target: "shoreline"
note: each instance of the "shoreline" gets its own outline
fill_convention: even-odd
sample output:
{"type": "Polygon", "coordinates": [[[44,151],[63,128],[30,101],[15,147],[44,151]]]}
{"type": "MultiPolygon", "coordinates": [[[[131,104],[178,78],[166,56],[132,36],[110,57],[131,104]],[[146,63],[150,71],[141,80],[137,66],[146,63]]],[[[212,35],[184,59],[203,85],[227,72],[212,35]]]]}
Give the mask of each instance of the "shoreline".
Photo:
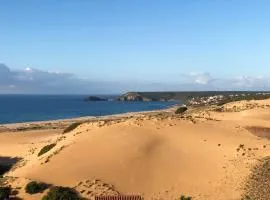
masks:
{"type": "Polygon", "coordinates": [[[116,114],[109,115],[95,116],[91,116],[77,117],[64,119],[46,120],[42,121],[18,122],[12,123],[0,124],[0,134],[1,132],[12,131],[33,130],[46,129],[63,129],[67,127],[69,125],[73,123],[80,122],[90,122],[102,120],[114,120],[126,118],[143,115],[146,114],[151,114],[167,112],[171,112],[181,105],[182,104],[176,104],[166,108],[146,111],[129,112],[116,114]]]}
{"type": "MultiPolygon", "coordinates": [[[[174,109],[184,104],[184,100],[182,103],[178,102],[165,108],[161,109],[157,109],[145,111],[123,112],[125,113],[112,114],[97,116],[87,116],[57,119],[48,120],[34,121],[17,122],[5,123],[0,123],[0,133],[6,130],[19,129],[24,128],[21,130],[30,129],[48,129],[65,128],[68,124],[76,122],[80,122],[100,120],[109,119],[115,119],[124,118],[128,117],[142,114],[146,114],[160,112],[172,111],[174,109]]],[[[248,97],[246,96],[236,100],[232,98],[225,101],[222,99],[217,99],[217,96],[211,97],[213,96],[199,97],[196,99],[191,100],[188,104],[189,104],[189,108],[197,110],[198,109],[205,109],[210,106],[221,106],[225,104],[240,101],[246,101],[244,100],[250,101],[250,99],[245,99],[248,97]]],[[[263,98],[255,100],[261,100],[270,98],[267,96],[263,96],[263,98]]]]}

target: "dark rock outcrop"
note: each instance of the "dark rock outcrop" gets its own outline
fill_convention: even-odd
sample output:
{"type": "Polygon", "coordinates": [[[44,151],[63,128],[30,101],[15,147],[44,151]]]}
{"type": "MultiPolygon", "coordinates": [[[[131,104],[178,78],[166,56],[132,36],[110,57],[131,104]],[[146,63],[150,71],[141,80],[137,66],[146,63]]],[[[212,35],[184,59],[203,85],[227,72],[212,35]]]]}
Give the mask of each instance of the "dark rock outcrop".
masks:
{"type": "Polygon", "coordinates": [[[108,99],[103,98],[96,96],[90,96],[86,98],[85,97],[84,101],[108,101],[108,99]]]}

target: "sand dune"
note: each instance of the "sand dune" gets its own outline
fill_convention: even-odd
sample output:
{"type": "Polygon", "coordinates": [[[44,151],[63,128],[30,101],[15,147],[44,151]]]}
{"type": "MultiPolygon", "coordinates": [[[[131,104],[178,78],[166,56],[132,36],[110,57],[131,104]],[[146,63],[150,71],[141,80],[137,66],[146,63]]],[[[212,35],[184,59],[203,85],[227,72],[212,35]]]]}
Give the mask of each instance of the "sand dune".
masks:
{"type": "MultiPolygon", "coordinates": [[[[119,192],[125,194],[142,194],[146,199],[179,199],[181,194],[189,195],[196,199],[216,200],[241,199],[243,185],[252,168],[256,163],[258,159],[270,155],[270,141],[265,137],[259,137],[246,127],[270,127],[269,121],[270,117],[270,100],[247,102],[237,102],[229,104],[226,112],[204,111],[204,115],[196,113],[182,118],[174,116],[164,117],[150,116],[146,114],[135,116],[125,120],[106,123],[105,121],[84,123],[69,133],[62,135],[60,130],[27,131],[14,133],[0,133],[0,156],[22,157],[25,162],[7,175],[19,178],[11,184],[23,185],[28,180],[37,180],[56,185],[63,185],[77,188],[79,192],[86,190],[82,195],[89,198],[101,194],[114,194],[119,192]],[[40,157],[36,156],[43,146],[54,142],[58,144],[52,150],[40,157]],[[95,182],[92,184],[80,184],[80,182],[95,182]]],[[[22,188],[19,195],[27,199],[39,199],[41,194],[30,196],[24,193],[22,188]]]]}

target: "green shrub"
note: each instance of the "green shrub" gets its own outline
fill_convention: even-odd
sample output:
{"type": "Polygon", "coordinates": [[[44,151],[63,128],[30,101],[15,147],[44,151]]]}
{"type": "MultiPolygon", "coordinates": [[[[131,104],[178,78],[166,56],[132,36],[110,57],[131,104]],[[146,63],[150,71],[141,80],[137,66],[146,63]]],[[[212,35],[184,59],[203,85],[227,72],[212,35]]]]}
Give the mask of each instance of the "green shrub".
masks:
{"type": "Polygon", "coordinates": [[[81,122],[77,122],[73,123],[66,128],[64,129],[63,133],[67,133],[75,129],[80,125],[81,125],[81,122]]]}
{"type": "Polygon", "coordinates": [[[47,193],[48,194],[41,199],[43,200],[79,200],[81,199],[76,191],[70,188],[66,187],[57,186],[50,189],[51,190],[47,193]]]}
{"type": "Polygon", "coordinates": [[[191,200],[192,198],[187,196],[187,197],[184,195],[183,194],[180,198],[180,200],[191,200]]]}
{"type": "Polygon", "coordinates": [[[31,181],[33,182],[29,182],[26,186],[25,189],[26,193],[30,194],[34,194],[43,192],[44,190],[48,188],[48,185],[47,184],[34,181],[31,181]]]}
{"type": "Polygon", "coordinates": [[[56,146],[56,143],[52,143],[54,144],[50,144],[43,147],[38,154],[38,156],[40,156],[46,153],[52,149],[52,148],[56,146]]]}
{"type": "Polygon", "coordinates": [[[214,109],[214,111],[219,112],[223,112],[223,107],[218,107],[214,109]]]}
{"type": "Polygon", "coordinates": [[[9,199],[10,193],[11,195],[11,188],[9,187],[0,187],[0,200],[9,199]]]}
{"type": "Polygon", "coordinates": [[[222,106],[226,104],[227,103],[229,103],[229,101],[222,101],[218,103],[217,102],[217,106],[222,106]]]}
{"type": "Polygon", "coordinates": [[[175,114],[181,114],[188,110],[188,108],[184,106],[180,107],[175,111],[175,114]]]}

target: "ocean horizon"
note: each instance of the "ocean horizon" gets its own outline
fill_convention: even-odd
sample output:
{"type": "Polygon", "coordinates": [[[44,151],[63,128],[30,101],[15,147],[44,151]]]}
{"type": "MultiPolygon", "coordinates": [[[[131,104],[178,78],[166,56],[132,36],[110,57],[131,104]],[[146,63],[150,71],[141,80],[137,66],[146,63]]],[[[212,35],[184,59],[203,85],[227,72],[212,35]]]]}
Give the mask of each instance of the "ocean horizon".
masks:
{"type": "Polygon", "coordinates": [[[109,101],[83,101],[89,95],[40,95],[0,94],[0,124],[20,123],[25,122],[45,121],[66,119],[90,116],[95,116],[93,117],[120,114],[131,112],[150,111],[168,108],[180,102],[123,102],[113,100],[119,95],[98,95],[98,96],[109,99],[109,101]]]}

